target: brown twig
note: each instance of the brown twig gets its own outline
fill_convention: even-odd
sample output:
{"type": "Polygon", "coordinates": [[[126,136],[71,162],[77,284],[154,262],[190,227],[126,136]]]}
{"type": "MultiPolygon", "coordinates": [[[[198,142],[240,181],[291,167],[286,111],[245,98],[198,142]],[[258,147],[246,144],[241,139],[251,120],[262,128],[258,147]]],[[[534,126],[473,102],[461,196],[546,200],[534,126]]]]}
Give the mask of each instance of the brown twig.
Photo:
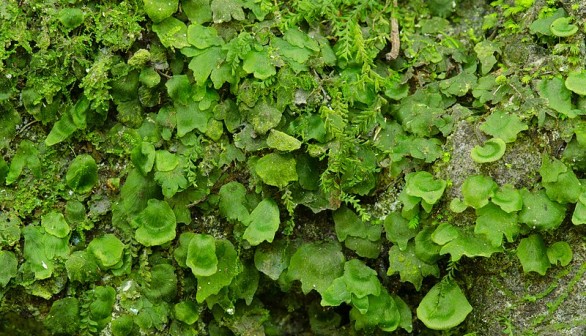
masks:
{"type": "Polygon", "coordinates": [[[390,52],[385,55],[388,62],[397,58],[399,54],[400,48],[399,27],[398,22],[396,16],[397,4],[397,0],[393,0],[393,8],[391,16],[391,31],[390,36],[391,48],[390,52]]]}

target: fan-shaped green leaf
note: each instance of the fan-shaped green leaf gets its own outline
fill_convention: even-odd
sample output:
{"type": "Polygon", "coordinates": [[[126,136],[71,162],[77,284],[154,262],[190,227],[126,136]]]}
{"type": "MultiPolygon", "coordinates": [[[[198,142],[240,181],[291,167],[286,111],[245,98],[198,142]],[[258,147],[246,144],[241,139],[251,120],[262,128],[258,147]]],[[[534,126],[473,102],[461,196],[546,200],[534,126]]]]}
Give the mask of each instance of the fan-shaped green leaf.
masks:
{"type": "Polygon", "coordinates": [[[154,246],[164,244],[174,239],[176,235],[176,219],[175,214],[167,202],[154,199],[150,199],[146,208],[133,220],[133,224],[138,227],[135,234],[135,237],[138,242],[146,246],[154,246]]]}
{"type": "Polygon", "coordinates": [[[476,210],[477,217],[474,232],[476,234],[483,234],[490,242],[494,246],[501,246],[503,235],[506,237],[508,242],[512,242],[516,236],[520,231],[520,227],[517,222],[517,215],[514,213],[508,213],[502,210],[499,206],[490,203],[485,206],[476,210]]]}
{"type": "Polygon", "coordinates": [[[249,212],[246,206],[246,188],[240,183],[235,180],[224,185],[220,189],[219,194],[220,198],[219,203],[219,212],[225,217],[230,220],[237,220],[243,222],[249,216],[249,212]]]}
{"type": "Polygon", "coordinates": [[[197,286],[196,299],[199,304],[212,295],[216,295],[225,287],[231,284],[233,280],[242,270],[242,266],[240,263],[237,252],[231,242],[225,239],[216,240],[215,246],[217,265],[217,271],[209,276],[197,276],[198,283],[197,286]]]}
{"type": "Polygon", "coordinates": [[[446,181],[439,179],[435,179],[431,173],[425,171],[416,172],[407,174],[405,178],[406,182],[405,190],[408,195],[412,196],[419,197],[429,204],[435,204],[442,196],[447,184],[446,181]]]}
{"type": "Polygon", "coordinates": [[[256,79],[264,80],[276,74],[276,70],[274,66],[267,50],[259,51],[254,50],[250,52],[244,57],[243,62],[242,68],[249,74],[253,74],[256,79]]]}
{"type": "Polygon", "coordinates": [[[101,268],[104,269],[111,268],[117,264],[122,261],[122,256],[124,248],[124,244],[113,234],[105,234],[105,235],[94,239],[89,243],[87,249],[96,259],[101,268]]]}
{"type": "Polygon", "coordinates": [[[299,180],[298,179],[296,168],[296,161],[292,156],[273,153],[264,156],[257,161],[255,168],[255,170],[264,183],[272,186],[285,187],[290,182],[299,180]]]}
{"type": "Polygon", "coordinates": [[[67,237],[70,232],[70,228],[64,217],[62,213],[54,211],[42,216],[41,224],[47,233],[59,238],[63,238],[67,237]]]}
{"type": "Polygon", "coordinates": [[[178,4],[178,0],[143,0],[144,4],[144,9],[146,13],[152,21],[156,23],[160,22],[174,14],[177,10],[178,4]]]}
{"type": "Polygon", "coordinates": [[[464,321],[469,313],[472,311],[472,307],[462,291],[455,281],[448,279],[444,279],[433,287],[422,300],[417,309],[417,316],[428,328],[436,330],[448,330],[458,325],[464,321]]]}
{"type": "Polygon", "coordinates": [[[506,143],[502,139],[498,138],[493,138],[486,141],[483,146],[475,146],[472,150],[470,155],[473,160],[478,163],[487,163],[496,161],[500,159],[504,155],[506,148],[506,143]]]}
{"type": "Polygon", "coordinates": [[[0,273],[0,288],[6,286],[11,279],[17,275],[18,260],[17,259],[13,252],[9,251],[4,251],[0,250],[0,269],[2,270],[0,273]]]}
{"type": "Polygon", "coordinates": [[[519,222],[525,224],[531,228],[539,230],[552,230],[558,227],[562,222],[565,216],[566,207],[563,205],[553,201],[548,198],[544,190],[542,190],[532,193],[524,189],[521,192],[523,199],[523,208],[519,214],[519,222]]]}
{"type": "Polygon", "coordinates": [[[550,26],[550,30],[553,35],[560,37],[568,37],[574,35],[578,30],[578,26],[571,24],[572,18],[568,17],[563,17],[557,19],[552,22],[550,26]]]}
{"type": "Polygon", "coordinates": [[[523,200],[520,191],[516,189],[511,185],[505,184],[496,192],[492,198],[492,202],[500,207],[504,212],[511,213],[522,210],[523,200]]]}
{"type": "Polygon", "coordinates": [[[547,255],[549,260],[552,265],[557,265],[559,261],[561,266],[566,266],[572,261],[573,255],[572,249],[568,243],[563,241],[554,243],[547,248],[547,255]]]}
{"type": "Polygon", "coordinates": [[[263,199],[250,214],[245,223],[247,227],[242,237],[247,240],[253,247],[264,241],[272,242],[275,234],[278,229],[280,222],[280,215],[277,203],[271,199],[263,199]]]}
{"type": "Polygon", "coordinates": [[[524,273],[535,272],[541,275],[545,275],[551,264],[547,254],[547,249],[541,235],[537,234],[533,234],[528,237],[521,239],[516,252],[523,268],[524,273]]]}
{"type": "Polygon", "coordinates": [[[488,202],[498,188],[498,186],[491,177],[482,175],[474,175],[469,177],[463,182],[461,190],[463,195],[464,203],[476,209],[484,207],[488,202]]]}
{"type": "Polygon", "coordinates": [[[216,255],[216,241],[213,236],[205,234],[196,234],[190,239],[187,251],[186,264],[192,271],[195,276],[209,276],[217,272],[218,268],[218,259],[216,255]]]}
{"type": "Polygon", "coordinates": [[[68,186],[77,192],[81,194],[87,193],[92,190],[93,186],[97,183],[98,179],[97,170],[98,170],[97,165],[93,157],[87,154],[83,154],[76,157],[71,163],[66,175],[66,181],[68,186]]]}
{"type": "Polygon", "coordinates": [[[343,270],[345,258],[338,243],[330,242],[325,243],[307,243],[301,246],[292,256],[287,274],[288,279],[301,280],[302,290],[305,294],[315,289],[318,293],[324,293],[325,291],[335,279],[343,275],[343,270]]]}
{"type": "Polygon", "coordinates": [[[497,111],[492,113],[480,127],[482,131],[496,138],[499,138],[508,143],[515,141],[518,133],[528,129],[527,124],[521,122],[518,116],[506,113],[503,111],[497,111]]]}
{"type": "Polygon", "coordinates": [[[566,88],[582,96],[586,96],[586,71],[579,72],[574,72],[570,73],[565,81],[566,88]]]}
{"type": "Polygon", "coordinates": [[[295,138],[283,132],[271,129],[269,135],[267,139],[267,145],[272,148],[285,152],[293,151],[299,149],[302,143],[295,138]]]}
{"type": "Polygon", "coordinates": [[[399,272],[401,282],[409,282],[413,284],[416,290],[420,289],[422,284],[423,278],[429,275],[436,277],[439,277],[439,267],[435,264],[429,264],[423,261],[416,256],[414,243],[410,242],[409,243],[406,250],[402,251],[396,246],[392,246],[389,252],[389,267],[387,271],[388,276],[399,272]]]}

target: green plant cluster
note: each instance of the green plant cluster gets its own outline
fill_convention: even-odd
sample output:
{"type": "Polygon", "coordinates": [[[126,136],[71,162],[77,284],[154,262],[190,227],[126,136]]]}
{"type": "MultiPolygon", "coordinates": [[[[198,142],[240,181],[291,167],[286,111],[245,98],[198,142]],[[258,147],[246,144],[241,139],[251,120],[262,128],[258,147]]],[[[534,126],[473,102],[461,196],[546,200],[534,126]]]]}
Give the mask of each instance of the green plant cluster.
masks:
{"type": "Polygon", "coordinates": [[[553,1],[541,8],[538,17],[524,28],[518,22],[534,1],[494,2],[480,29],[459,32],[451,26],[459,22],[457,1],[304,0],[278,2],[267,0],[234,0],[6,1],[0,4],[0,267],[0,332],[69,335],[193,335],[374,334],[386,332],[421,333],[431,330],[457,331],[472,310],[457,268],[463,259],[488,258],[513,249],[524,272],[543,275],[552,267],[566,267],[572,260],[572,245],[548,239],[563,223],[586,224],[586,120],[586,72],[576,57],[572,39],[583,34],[584,27],[553,1]],[[477,123],[479,142],[469,153],[469,163],[483,168],[499,164],[519,139],[561,127],[565,151],[544,148],[538,185],[499,184],[488,171],[465,178],[454,199],[446,199],[454,184],[441,170],[450,163],[451,149],[444,144],[461,123],[477,123]],[[553,53],[552,62],[537,69],[508,66],[505,43],[490,32],[503,29],[502,38],[524,32],[553,53]],[[386,61],[392,17],[400,23],[401,56],[386,61]],[[18,316],[33,315],[37,322],[23,328],[18,316]],[[556,66],[562,59],[568,62],[561,70],[556,66]],[[468,214],[472,223],[458,222],[468,214]]]}

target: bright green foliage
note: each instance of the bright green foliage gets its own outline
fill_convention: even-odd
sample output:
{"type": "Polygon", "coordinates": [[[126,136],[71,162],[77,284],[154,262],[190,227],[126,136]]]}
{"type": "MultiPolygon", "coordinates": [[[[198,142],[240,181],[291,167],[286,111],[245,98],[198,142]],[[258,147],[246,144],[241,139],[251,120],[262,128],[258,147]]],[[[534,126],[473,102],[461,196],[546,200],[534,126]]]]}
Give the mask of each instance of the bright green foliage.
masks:
{"type": "Polygon", "coordinates": [[[84,14],[82,10],[78,8],[65,8],[59,11],[59,20],[63,25],[66,29],[72,29],[76,28],[82,24],[84,19],[84,14]]]}
{"type": "Polygon", "coordinates": [[[479,128],[484,132],[496,138],[499,138],[508,143],[514,142],[517,138],[518,133],[528,129],[528,125],[521,121],[517,115],[508,114],[503,111],[496,111],[491,114],[479,128]]]}
{"type": "MultiPolygon", "coordinates": [[[[441,245],[434,239],[432,239],[434,233],[434,227],[428,226],[418,232],[414,240],[415,244],[415,254],[418,259],[429,264],[434,264],[441,258],[440,255],[441,245]]],[[[449,224],[441,224],[435,231],[439,231],[441,228],[449,226],[449,224]]],[[[453,237],[457,237],[457,231],[455,236],[453,237]]]]}
{"type": "Polygon", "coordinates": [[[505,236],[508,242],[513,242],[515,237],[520,233],[520,226],[517,222],[517,213],[507,213],[498,206],[492,203],[489,203],[483,207],[476,210],[477,217],[474,232],[476,234],[483,234],[490,242],[494,246],[501,246],[503,235],[505,236]]]}
{"type": "Polygon", "coordinates": [[[253,127],[256,133],[262,135],[274,127],[278,125],[281,119],[282,115],[280,111],[266,102],[263,101],[256,104],[253,109],[249,110],[247,119],[253,127]]]}
{"type": "Polygon", "coordinates": [[[16,153],[12,159],[8,173],[6,176],[6,185],[10,185],[16,181],[22,173],[24,168],[27,167],[36,178],[41,178],[41,164],[39,158],[39,151],[31,141],[23,140],[20,143],[16,153]]]}
{"type": "Polygon", "coordinates": [[[419,305],[417,309],[417,317],[428,327],[435,330],[446,330],[455,327],[465,320],[466,316],[473,310],[461,289],[455,281],[447,278],[437,284],[428,292],[419,305]]]}
{"type": "Polygon", "coordinates": [[[44,322],[45,327],[54,334],[62,334],[71,335],[76,334],[79,327],[79,303],[78,299],[71,297],[67,297],[54,302],[48,315],[44,322]]]}
{"type": "Polygon", "coordinates": [[[511,185],[507,184],[501,186],[492,197],[491,201],[495,204],[499,206],[502,210],[508,213],[511,213],[519,211],[522,209],[523,201],[520,191],[516,189],[511,185]]]}
{"type": "Polygon", "coordinates": [[[175,273],[175,268],[169,264],[158,264],[151,269],[150,282],[148,285],[148,290],[145,291],[145,294],[153,303],[161,300],[168,301],[172,301],[175,297],[177,293],[177,277],[175,273]]]}
{"type": "Polygon", "coordinates": [[[555,243],[551,245],[547,248],[547,256],[549,260],[552,265],[557,265],[559,261],[561,266],[567,266],[571,262],[573,257],[573,253],[570,245],[566,242],[561,241],[555,243]]]}
{"type": "Polygon", "coordinates": [[[547,196],[552,200],[562,204],[569,203],[576,203],[581,192],[581,183],[578,179],[574,172],[570,169],[568,171],[561,173],[557,176],[556,180],[552,182],[547,182],[543,181],[543,185],[545,188],[547,196]]]}
{"type": "Polygon", "coordinates": [[[218,271],[218,258],[216,254],[216,241],[213,236],[201,234],[195,234],[190,239],[187,251],[186,264],[192,271],[195,276],[210,276],[218,271]]]}
{"type": "Polygon", "coordinates": [[[83,154],[76,157],[69,166],[66,176],[67,185],[78,193],[82,194],[90,192],[98,180],[97,171],[98,173],[97,165],[93,157],[87,154],[83,154]]]}
{"type": "Polygon", "coordinates": [[[440,179],[436,179],[428,172],[422,171],[407,174],[405,177],[406,184],[402,196],[404,193],[402,200],[404,204],[404,209],[408,211],[418,204],[420,202],[422,207],[426,212],[430,212],[433,204],[437,203],[443,194],[444,191],[447,184],[446,181],[440,179]]]}
{"type": "Polygon", "coordinates": [[[114,234],[106,234],[100,237],[95,238],[89,243],[87,249],[96,259],[101,269],[116,268],[122,260],[122,256],[124,249],[124,245],[114,234]]]}
{"type": "Polygon", "coordinates": [[[254,263],[256,268],[273,280],[277,280],[286,269],[288,268],[291,257],[295,251],[295,246],[293,243],[283,240],[278,240],[270,244],[265,244],[258,247],[255,252],[254,259],[254,263]]]}
{"type": "Polygon", "coordinates": [[[201,303],[209,297],[217,294],[225,287],[231,284],[234,278],[242,271],[242,267],[238,258],[238,255],[234,247],[230,241],[223,239],[216,240],[216,246],[215,246],[217,261],[217,272],[216,272],[209,276],[197,276],[197,288],[196,299],[198,303],[201,303]]]}
{"type": "Polygon", "coordinates": [[[398,246],[392,246],[389,252],[389,267],[387,271],[388,276],[397,273],[399,273],[402,282],[409,282],[413,284],[418,291],[421,287],[422,283],[424,277],[431,275],[435,277],[439,277],[439,268],[437,264],[429,264],[423,261],[416,256],[414,243],[410,242],[405,250],[398,249],[398,246]]]}
{"type": "Polygon", "coordinates": [[[220,188],[219,195],[220,196],[219,207],[220,214],[230,220],[236,220],[243,222],[248,218],[249,212],[246,206],[246,189],[240,182],[233,181],[224,185],[220,188]]]}
{"type": "MultiPolygon", "coordinates": [[[[276,74],[276,70],[271,60],[268,50],[264,49],[261,51],[256,51],[254,50],[250,52],[244,57],[242,66],[243,70],[250,74],[253,74],[256,79],[264,80],[276,74]]],[[[257,115],[261,115],[268,112],[268,106],[262,106],[260,111],[257,111],[257,115]]],[[[254,130],[257,130],[256,126],[254,130]]],[[[263,132],[259,132],[262,134],[263,132]]]]}
{"type": "Polygon", "coordinates": [[[553,21],[550,26],[550,30],[553,35],[560,37],[568,37],[574,35],[578,30],[578,26],[571,24],[572,19],[568,17],[562,17],[564,18],[559,18],[553,21]]]}
{"type": "Polygon", "coordinates": [[[361,312],[354,306],[350,312],[350,318],[355,321],[355,326],[356,330],[369,329],[376,327],[384,331],[389,332],[396,330],[402,320],[402,316],[394,300],[387,292],[383,290],[380,295],[376,296],[372,295],[367,296],[368,302],[368,310],[364,313],[361,312]]]}
{"type": "Polygon", "coordinates": [[[119,336],[134,335],[132,331],[137,331],[135,326],[133,317],[129,315],[123,315],[113,320],[111,324],[112,334],[115,336],[119,336]]]}
{"type": "MultiPolygon", "coordinates": [[[[181,48],[189,46],[189,44],[187,41],[187,28],[185,24],[181,21],[173,17],[169,17],[158,23],[152,25],[152,30],[156,33],[160,40],[162,45],[168,48],[181,48]]],[[[169,0],[162,0],[165,1],[169,0]]]]}
{"type": "Polygon", "coordinates": [[[85,251],[74,251],[69,257],[65,263],[65,267],[67,272],[67,275],[70,281],[77,281],[81,283],[92,282],[98,280],[100,276],[100,269],[96,260],[91,252],[85,251]]]}
{"type": "Polygon", "coordinates": [[[93,298],[92,302],[89,306],[90,317],[92,320],[97,322],[111,317],[113,307],[116,300],[116,293],[115,289],[109,286],[98,286],[93,289],[92,294],[93,298]]]}
{"type": "Polygon", "coordinates": [[[144,9],[146,13],[152,21],[156,23],[160,22],[169,17],[177,10],[178,4],[178,0],[144,0],[144,9]]]}
{"type": "Polygon", "coordinates": [[[134,148],[131,154],[131,159],[136,168],[142,173],[140,174],[147,175],[151,171],[155,162],[155,148],[153,144],[147,142],[143,142],[134,148]]]}
{"type": "Polygon", "coordinates": [[[541,235],[537,234],[533,234],[528,237],[521,239],[516,252],[525,273],[535,272],[541,275],[545,275],[551,264],[548,257],[545,243],[541,235]]]}
{"type": "Polygon", "coordinates": [[[48,278],[53,274],[56,258],[66,259],[70,252],[67,239],[62,238],[58,238],[45,232],[43,228],[36,226],[26,226],[22,231],[24,238],[24,249],[23,254],[26,260],[25,264],[28,270],[34,273],[35,278],[39,280],[48,278]]]}
{"type": "Polygon", "coordinates": [[[475,146],[472,150],[470,155],[473,160],[478,163],[487,163],[496,161],[500,159],[504,154],[506,150],[506,142],[499,138],[493,138],[486,141],[483,146],[475,146]]]}
{"type": "Polygon", "coordinates": [[[0,247],[8,246],[7,247],[15,245],[20,239],[20,235],[21,231],[20,227],[21,223],[17,216],[10,216],[3,212],[0,216],[0,247]]]}
{"type": "Polygon", "coordinates": [[[409,226],[409,221],[404,218],[398,213],[392,211],[385,219],[384,223],[383,223],[386,234],[386,238],[394,244],[398,246],[401,251],[404,251],[407,247],[408,241],[416,236],[418,232],[418,230],[409,226]]]}
{"type": "Polygon", "coordinates": [[[273,241],[275,234],[279,227],[280,221],[279,209],[276,202],[271,199],[263,199],[251,213],[244,223],[247,227],[242,237],[247,240],[252,246],[258,245],[264,241],[271,242],[273,241]]]}
{"type": "Polygon", "coordinates": [[[300,280],[303,292],[308,294],[311,290],[315,290],[322,295],[334,280],[343,275],[343,270],[345,258],[338,243],[330,242],[325,243],[307,243],[298,248],[291,258],[289,267],[287,271],[287,278],[294,280],[300,280]]]}
{"type": "Polygon", "coordinates": [[[463,182],[461,190],[462,192],[464,204],[471,206],[476,209],[480,209],[488,204],[490,198],[493,197],[498,188],[498,186],[491,177],[482,175],[474,175],[469,177],[463,182]]]}
{"type": "Polygon", "coordinates": [[[486,40],[475,45],[474,50],[478,56],[481,63],[481,74],[484,75],[488,73],[497,62],[497,60],[493,53],[500,52],[498,45],[490,41],[486,40]]]}
{"type": "Polygon", "coordinates": [[[208,48],[212,46],[220,46],[224,44],[222,38],[218,36],[217,30],[213,27],[205,27],[201,25],[197,24],[193,24],[188,27],[187,34],[187,38],[189,43],[195,47],[199,49],[204,49],[208,48]]]}
{"type": "Polygon", "coordinates": [[[17,273],[18,262],[13,252],[0,250],[0,269],[2,269],[2,272],[0,272],[0,287],[5,287],[9,283],[10,279],[16,277],[17,273]]]}
{"type": "Polygon", "coordinates": [[[211,0],[211,10],[213,14],[213,21],[216,23],[220,23],[227,22],[232,20],[232,18],[236,20],[244,20],[244,13],[242,8],[244,4],[241,0],[211,0]]]}
{"type": "Polygon", "coordinates": [[[361,299],[369,295],[379,296],[382,290],[382,286],[378,280],[376,271],[363,264],[362,262],[356,259],[348,260],[344,265],[344,272],[343,276],[334,280],[328,288],[322,295],[322,306],[338,306],[344,301],[347,303],[354,297],[361,299]],[[347,300],[341,301],[334,298],[339,297],[340,292],[347,294],[347,300]]]}
{"type": "Polygon", "coordinates": [[[586,193],[582,193],[579,197],[578,201],[576,205],[571,219],[573,224],[576,225],[586,224],[586,193]]]}
{"type": "Polygon", "coordinates": [[[452,261],[459,261],[462,256],[473,257],[490,257],[492,254],[503,251],[500,245],[493,245],[492,242],[497,238],[491,234],[491,241],[481,236],[477,236],[469,232],[460,229],[456,229],[449,224],[447,224],[440,227],[438,227],[432,236],[433,241],[438,244],[443,245],[440,251],[440,255],[450,254],[452,261]]]}
{"type": "Polygon", "coordinates": [[[563,8],[557,8],[555,12],[548,16],[534,21],[530,26],[530,30],[533,34],[537,33],[548,36],[552,36],[553,34],[550,28],[553,22],[558,19],[566,16],[567,14],[563,8]]]}
{"type": "Polygon", "coordinates": [[[70,228],[65,219],[62,213],[58,212],[50,212],[42,217],[41,225],[45,230],[48,233],[58,238],[63,238],[67,237],[70,232],[70,228]]]}
{"type": "Polygon", "coordinates": [[[273,186],[284,187],[290,182],[299,180],[296,169],[296,162],[293,156],[274,153],[266,155],[259,159],[255,166],[255,170],[264,183],[273,186]]]}
{"type": "MultiPolygon", "coordinates": [[[[468,267],[458,268],[461,257],[487,257],[529,235],[534,227],[554,231],[543,237],[545,246],[572,209],[574,225],[586,223],[586,205],[580,179],[585,168],[584,90],[576,8],[566,6],[573,16],[534,0],[494,1],[487,9],[484,23],[460,17],[471,9],[454,0],[377,1],[373,0],[229,0],[23,1],[9,0],[0,5],[0,171],[0,260],[1,316],[13,310],[42,321],[50,334],[175,335],[279,335],[293,332],[322,335],[391,333],[398,328],[421,334],[431,333],[421,322],[413,329],[411,312],[424,295],[417,315],[429,327],[456,334],[474,331],[456,327],[471,310],[455,280],[474,281],[468,267]],[[461,157],[462,141],[471,142],[476,130],[495,138],[497,157],[505,146],[511,149],[506,162],[475,166],[492,155],[492,145],[477,149],[475,159],[461,157]],[[545,156],[539,180],[530,191],[495,184],[510,175],[515,186],[530,185],[518,175],[516,153],[532,150],[525,170],[532,183],[534,155],[545,156]],[[486,176],[470,177],[449,207],[460,215],[447,212],[442,197],[454,173],[476,169],[486,176]],[[74,172],[71,179],[63,173],[78,154],[95,159],[96,173],[74,172]],[[400,45],[396,45],[393,19],[398,19],[400,45]],[[388,290],[406,289],[404,301],[388,290]],[[383,274],[387,257],[389,278],[383,274]]],[[[574,266],[568,244],[557,242],[546,248],[547,263],[574,266]]],[[[7,333],[38,333],[9,327],[7,333]]]]}
{"type": "Polygon", "coordinates": [[[540,80],[537,84],[537,89],[541,98],[545,99],[548,106],[554,110],[565,115],[570,115],[572,108],[572,94],[571,92],[564,83],[563,79],[559,77],[555,77],[553,78],[540,80]]]}
{"type": "Polygon", "coordinates": [[[174,312],[175,316],[178,320],[183,322],[189,325],[191,325],[196,322],[199,318],[199,313],[197,304],[193,302],[187,301],[182,301],[174,305],[174,312]]]}
{"type": "Polygon", "coordinates": [[[586,74],[585,70],[580,72],[573,72],[569,74],[565,81],[565,87],[570,90],[582,96],[586,96],[586,74]]]}
{"type": "Polygon", "coordinates": [[[301,146],[301,142],[295,138],[283,132],[271,129],[269,135],[267,139],[267,145],[272,148],[285,152],[293,151],[299,149],[301,146]]]}
{"type": "Polygon", "coordinates": [[[530,228],[544,231],[556,229],[561,224],[565,216],[566,207],[549,199],[544,191],[542,190],[532,193],[525,189],[524,188],[521,192],[523,199],[523,208],[519,213],[519,222],[525,224],[530,228]]]}
{"type": "Polygon", "coordinates": [[[147,206],[142,212],[141,211],[133,221],[133,225],[137,227],[135,234],[135,239],[142,244],[146,246],[154,246],[164,244],[174,239],[176,235],[176,218],[174,212],[166,201],[161,201],[154,199],[150,199],[147,206]]]}

